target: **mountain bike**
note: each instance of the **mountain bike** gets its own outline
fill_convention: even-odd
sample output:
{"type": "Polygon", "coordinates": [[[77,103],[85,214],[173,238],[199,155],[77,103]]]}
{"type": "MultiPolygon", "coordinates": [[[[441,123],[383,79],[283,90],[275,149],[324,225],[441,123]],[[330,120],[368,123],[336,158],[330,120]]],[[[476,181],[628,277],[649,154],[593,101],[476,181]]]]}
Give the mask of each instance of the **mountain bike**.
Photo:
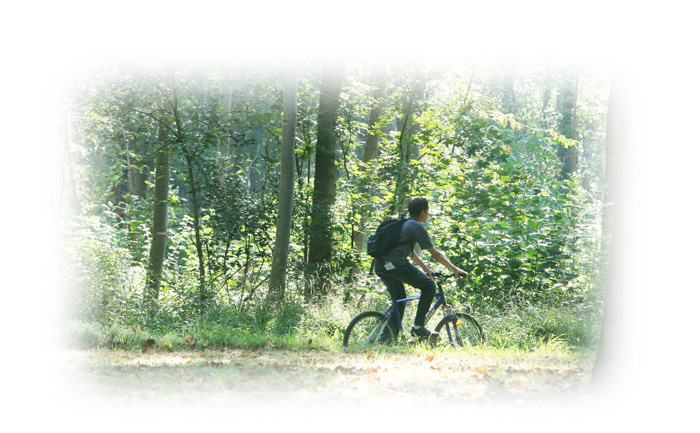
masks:
{"type": "MultiPolygon", "coordinates": [[[[443,343],[456,347],[469,347],[478,345],[484,341],[484,336],[482,328],[475,318],[464,312],[455,312],[452,306],[447,303],[445,292],[442,288],[442,284],[454,274],[434,273],[437,290],[435,296],[435,302],[428,312],[425,319],[426,326],[439,308],[443,309],[443,314],[434,330],[438,333],[438,339],[428,339],[431,345],[443,343]]],[[[391,316],[398,312],[399,304],[411,302],[420,299],[419,295],[393,301],[390,307],[384,312],[369,311],[361,313],[351,320],[344,333],[343,344],[344,348],[360,348],[381,345],[392,345],[404,339],[402,331],[403,325],[399,322],[398,330],[390,321],[391,316]]],[[[410,343],[426,339],[424,337],[406,340],[410,343]]]]}

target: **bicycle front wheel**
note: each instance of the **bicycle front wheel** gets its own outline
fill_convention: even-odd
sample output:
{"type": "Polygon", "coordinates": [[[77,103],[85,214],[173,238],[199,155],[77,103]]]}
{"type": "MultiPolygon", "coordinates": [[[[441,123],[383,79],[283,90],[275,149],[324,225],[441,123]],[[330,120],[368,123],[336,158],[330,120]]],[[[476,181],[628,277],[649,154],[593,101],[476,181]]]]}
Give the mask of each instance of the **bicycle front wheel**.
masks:
{"type": "Polygon", "coordinates": [[[451,315],[445,316],[437,325],[436,330],[440,335],[441,340],[449,342],[453,347],[466,347],[475,346],[484,342],[484,337],[482,328],[476,320],[467,313],[458,312],[451,315]]]}
{"type": "Polygon", "coordinates": [[[385,316],[378,312],[364,312],[355,317],[350,323],[344,333],[343,346],[347,348],[361,348],[375,346],[381,344],[390,344],[394,341],[396,334],[385,316]]]}

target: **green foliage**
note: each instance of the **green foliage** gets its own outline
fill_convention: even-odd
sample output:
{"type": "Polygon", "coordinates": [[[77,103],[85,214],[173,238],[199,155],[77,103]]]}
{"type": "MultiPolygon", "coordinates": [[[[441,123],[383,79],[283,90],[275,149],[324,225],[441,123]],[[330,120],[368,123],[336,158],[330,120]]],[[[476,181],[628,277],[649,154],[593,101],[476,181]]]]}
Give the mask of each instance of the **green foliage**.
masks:
{"type": "Polygon", "coordinates": [[[514,347],[525,350],[534,350],[547,341],[557,340],[572,348],[591,348],[596,346],[600,328],[601,314],[595,303],[590,303],[579,301],[562,305],[548,304],[514,306],[506,310],[494,311],[490,314],[480,314],[478,319],[486,331],[487,344],[499,347],[514,347]]]}
{"type": "MultiPolygon", "coordinates": [[[[347,299],[341,295],[332,296],[320,303],[309,305],[300,299],[287,301],[273,312],[251,303],[242,308],[213,308],[195,318],[162,324],[139,324],[138,320],[104,323],[74,319],[68,329],[71,347],[82,348],[108,347],[134,349],[149,348],[165,350],[178,350],[198,348],[270,348],[274,347],[311,348],[326,350],[340,350],[344,328],[359,310],[381,310],[388,305],[387,295],[375,287],[374,291],[354,296],[352,305],[357,307],[349,310],[347,299]]],[[[600,313],[593,304],[580,299],[563,305],[547,304],[514,306],[506,310],[494,309],[472,312],[484,328],[488,346],[526,351],[536,351],[554,345],[566,350],[583,350],[595,347],[600,327],[600,313]]],[[[129,318],[133,311],[120,311],[123,318],[129,318]]],[[[406,314],[414,314],[414,310],[408,310],[406,314]]]]}
{"type": "MultiPolygon", "coordinates": [[[[145,274],[141,268],[133,263],[128,245],[128,240],[123,231],[115,229],[113,225],[100,222],[96,217],[89,217],[84,222],[84,226],[74,230],[74,243],[66,250],[65,263],[70,264],[70,273],[63,278],[70,280],[70,288],[65,298],[69,315],[84,322],[94,322],[102,324],[119,323],[123,320],[123,311],[140,311],[139,299],[145,274]]],[[[116,217],[112,212],[106,211],[107,216],[116,217]]]]}
{"type": "MultiPolygon", "coordinates": [[[[357,235],[369,231],[390,214],[404,213],[407,199],[414,194],[431,197],[432,216],[427,225],[436,246],[470,275],[451,293],[458,304],[484,313],[492,344],[533,346],[541,338],[560,338],[569,345],[594,345],[600,281],[599,244],[602,201],[606,81],[589,72],[580,79],[577,142],[566,138],[559,128],[563,114],[556,104],[557,81],[549,71],[524,71],[513,77],[518,85],[507,103],[497,82],[503,74],[486,68],[473,76],[455,67],[437,69],[392,67],[369,71],[361,65],[350,66],[341,93],[338,123],[337,198],[327,222],[332,228],[333,259],[329,264],[330,297],[307,306],[303,296],[310,272],[308,260],[319,92],[319,68],[312,63],[299,73],[295,184],[286,304],[271,307],[264,302],[276,224],[281,111],[281,74],[277,71],[164,71],[105,73],[85,83],[73,97],[70,151],[76,203],[67,235],[66,279],[71,283],[70,312],[75,319],[123,336],[123,344],[139,345],[140,332],[182,342],[189,332],[215,346],[243,340],[263,342],[268,338],[334,339],[350,318],[362,309],[387,305],[379,279],[367,275],[370,262],[357,235]],[[157,312],[146,316],[142,299],[151,238],[154,149],[166,145],[172,148],[167,250],[157,312]],[[381,107],[378,157],[364,162],[362,158],[371,107],[381,107]],[[576,173],[564,179],[557,148],[575,146],[580,154],[576,173]],[[158,141],[158,128],[167,127],[167,139],[158,141]],[[381,97],[372,96],[379,86],[381,97]]],[[[90,325],[79,331],[90,344],[107,341],[90,325]]]]}

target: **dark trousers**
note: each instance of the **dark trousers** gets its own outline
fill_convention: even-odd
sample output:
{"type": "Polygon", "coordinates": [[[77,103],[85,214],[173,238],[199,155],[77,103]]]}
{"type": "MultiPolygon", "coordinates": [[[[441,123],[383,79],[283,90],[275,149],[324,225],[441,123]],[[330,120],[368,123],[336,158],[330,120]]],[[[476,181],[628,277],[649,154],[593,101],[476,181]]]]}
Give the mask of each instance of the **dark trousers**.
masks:
{"type": "MultiPolygon", "coordinates": [[[[425,326],[425,317],[430,308],[436,292],[436,284],[431,278],[407,260],[403,260],[398,263],[392,263],[394,269],[387,270],[385,261],[378,258],[375,265],[376,273],[383,281],[393,301],[406,298],[405,283],[420,290],[421,294],[418,304],[414,326],[425,326]]],[[[391,318],[390,323],[394,324],[394,329],[401,329],[401,322],[403,318],[406,303],[402,302],[397,305],[396,314],[391,318]]]]}

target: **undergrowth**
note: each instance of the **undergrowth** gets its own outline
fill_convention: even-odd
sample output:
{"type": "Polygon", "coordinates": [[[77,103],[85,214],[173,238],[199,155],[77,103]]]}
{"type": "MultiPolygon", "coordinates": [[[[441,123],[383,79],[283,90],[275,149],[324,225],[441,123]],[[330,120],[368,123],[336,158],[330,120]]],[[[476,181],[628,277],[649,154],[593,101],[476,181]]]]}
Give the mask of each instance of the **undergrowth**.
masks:
{"type": "MultiPolygon", "coordinates": [[[[352,303],[343,302],[342,296],[330,297],[320,304],[307,305],[300,301],[288,301],[273,312],[257,306],[212,308],[195,318],[176,319],[164,313],[149,320],[131,316],[126,313],[107,323],[87,320],[71,320],[66,327],[66,342],[69,347],[80,349],[102,348],[173,350],[231,348],[258,349],[310,349],[328,351],[342,350],[342,338],[345,327],[357,313],[367,310],[381,310],[387,302],[381,296],[356,299],[352,303]]],[[[512,306],[506,310],[490,310],[486,307],[474,308],[472,314],[482,325],[486,339],[483,350],[511,350],[531,352],[554,347],[558,350],[585,351],[595,350],[600,329],[600,314],[592,304],[583,302],[560,305],[545,304],[512,306]]],[[[406,310],[406,317],[412,317],[414,311],[406,310]]]]}

